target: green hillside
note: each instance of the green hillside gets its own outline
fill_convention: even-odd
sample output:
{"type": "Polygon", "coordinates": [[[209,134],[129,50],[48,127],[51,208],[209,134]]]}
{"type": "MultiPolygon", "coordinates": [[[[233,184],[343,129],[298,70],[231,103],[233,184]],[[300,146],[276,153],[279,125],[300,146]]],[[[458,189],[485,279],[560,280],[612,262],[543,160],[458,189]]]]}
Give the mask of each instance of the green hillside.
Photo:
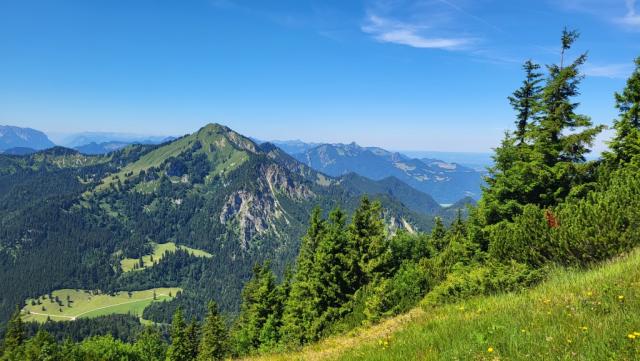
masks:
{"type": "Polygon", "coordinates": [[[274,361],[279,360],[528,360],[636,360],[640,357],[640,291],[640,250],[588,271],[556,270],[548,281],[529,291],[488,297],[480,297],[447,306],[417,308],[408,313],[388,320],[370,328],[364,328],[342,336],[333,337],[296,353],[250,358],[246,360],[274,361]]]}
{"type": "Polygon", "coordinates": [[[177,288],[156,288],[148,290],[128,292],[119,292],[112,294],[104,294],[83,290],[63,289],[54,291],[49,294],[26,300],[26,306],[21,310],[23,321],[45,322],[49,319],[57,321],[73,321],[79,318],[90,318],[113,314],[131,314],[141,317],[144,309],[153,302],[168,301],[172,300],[181,289],[177,288]]]}
{"type": "Polygon", "coordinates": [[[120,264],[123,272],[142,270],[152,266],[163,259],[167,254],[174,253],[178,250],[186,251],[189,254],[198,257],[210,258],[214,257],[208,252],[176,244],[172,242],[161,244],[152,243],[153,253],[137,258],[126,258],[121,260],[120,264]]]}

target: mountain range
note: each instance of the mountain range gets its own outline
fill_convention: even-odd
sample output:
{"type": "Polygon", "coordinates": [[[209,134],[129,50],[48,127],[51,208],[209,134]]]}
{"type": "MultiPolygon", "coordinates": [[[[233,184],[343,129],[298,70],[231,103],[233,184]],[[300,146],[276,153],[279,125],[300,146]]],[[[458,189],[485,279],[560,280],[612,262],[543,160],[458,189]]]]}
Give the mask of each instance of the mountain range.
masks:
{"type": "Polygon", "coordinates": [[[0,125],[0,153],[14,148],[28,148],[36,150],[40,150],[49,148],[55,145],[43,132],[29,128],[23,128],[12,126],[4,126],[0,125]]]}
{"type": "Polygon", "coordinates": [[[192,311],[213,297],[227,313],[237,311],[242,287],[255,263],[270,259],[279,275],[294,260],[311,211],[317,205],[326,211],[338,205],[351,212],[364,194],[381,201],[389,233],[402,228],[409,232],[430,230],[435,215],[451,220],[457,209],[441,207],[433,198],[392,177],[373,180],[351,173],[336,177],[328,176],[305,165],[270,143],[258,144],[224,126],[211,123],[195,133],[158,145],[133,144],[105,155],[87,155],[72,149],[57,147],[22,156],[0,154],[0,283],[7,286],[0,296],[0,318],[5,319],[15,305],[30,297],[61,288],[101,289],[106,292],[146,289],[153,287],[181,287],[186,291],[173,302],[159,304],[149,317],[160,322],[178,306],[192,311]],[[180,253],[166,257],[154,267],[132,273],[123,272],[119,265],[124,258],[136,258],[149,253],[153,244],[170,242],[209,252],[212,258],[199,258],[180,253]]]}
{"type": "Polygon", "coordinates": [[[390,177],[394,177],[420,191],[430,195],[441,204],[452,204],[463,198],[467,197],[478,199],[480,195],[480,188],[482,181],[482,173],[456,163],[449,163],[434,159],[415,159],[396,152],[391,152],[377,147],[363,147],[351,142],[351,144],[324,144],[311,148],[304,152],[292,155],[299,161],[318,171],[333,176],[340,176],[353,172],[374,180],[380,180],[390,177]]]}
{"type": "MultiPolygon", "coordinates": [[[[470,167],[433,158],[413,158],[398,152],[391,152],[377,147],[361,147],[354,143],[348,144],[332,144],[308,143],[298,140],[270,142],[288,154],[315,170],[331,176],[337,177],[353,173],[378,181],[391,177],[395,177],[419,191],[431,195],[439,204],[452,204],[464,198],[478,199],[484,171],[479,170],[482,166],[470,167]]],[[[94,155],[106,154],[133,144],[158,144],[172,141],[174,137],[157,137],[117,133],[93,132],[84,132],[67,137],[64,141],[65,146],[78,150],[81,154],[94,155]]],[[[0,137],[0,144],[6,144],[0,150],[8,154],[23,155],[54,146],[45,134],[31,129],[14,127],[2,127],[11,131],[5,131],[6,136],[0,137]]],[[[481,155],[458,155],[458,159],[465,159],[475,162],[485,162],[481,155]]],[[[254,142],[261,144],[265,142],[250,138],[254,142]]],[[[420,155],[431,153],[414,153],[420,155]]]]}

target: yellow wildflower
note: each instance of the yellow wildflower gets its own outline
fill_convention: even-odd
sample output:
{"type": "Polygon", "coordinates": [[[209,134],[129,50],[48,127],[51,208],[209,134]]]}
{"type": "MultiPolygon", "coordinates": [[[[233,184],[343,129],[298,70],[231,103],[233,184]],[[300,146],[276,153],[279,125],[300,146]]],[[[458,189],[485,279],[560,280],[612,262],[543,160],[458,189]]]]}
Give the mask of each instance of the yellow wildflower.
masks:
{"type": "Polygon", "coordinates": [[[632,334],[628,334],[627,337],[632,340],[636,339],[636,335],[632,334]]]}
{"type": "Polygon", "coordinates": [[[619,301],[623,301],[624,299],[624,295],[619,295],[618,298],[619,301]]]}
{"type": "Polygon", "coordinates": [[[593,292],[591,291],[589,291],[585,294],[590,297],[591,296],[593,295],[593,292]]]}
{"type": "Polygon", "coordinates": [[[493,353],[494,352],[494,348],[493,347],[489,347],[487,350],[488,353],[493,353]]]}
{"type": "Polygon", "coordinates": [[[640,337],[640,332],[633,332],[633,333],[636,337],[640,337]]]}

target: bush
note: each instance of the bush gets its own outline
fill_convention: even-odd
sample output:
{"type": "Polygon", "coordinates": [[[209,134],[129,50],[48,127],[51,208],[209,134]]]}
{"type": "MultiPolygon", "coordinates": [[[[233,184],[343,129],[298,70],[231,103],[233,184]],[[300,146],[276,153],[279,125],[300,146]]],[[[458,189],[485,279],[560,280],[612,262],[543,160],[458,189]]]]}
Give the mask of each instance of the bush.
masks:
{"type": "Polygon", "coordinates": [[[505,263],[491,262],[482,266],[461,268],[449,274],[445,280],[430,291],[421,303],[422,307],[429,307],[441,304],[454,302],[474,296],[495,294],[505,292],[519,291],[536,284],[543,280],[546,273],[545,268],[533,269],[526,265],[513,261],[505,263]]]}
{"type": "Polygon", "coordinates": [[[488,232],[490,240],[489,254],[493,259],[500,260],[514,260],[535,267],[539,266],[549,261],[553,258],[551,230],[544,215],[544,211],[533,205],[528,205],[524,207],[522,214],[514,218],[514,222],[503,221],[490,227],[488,232]]]}

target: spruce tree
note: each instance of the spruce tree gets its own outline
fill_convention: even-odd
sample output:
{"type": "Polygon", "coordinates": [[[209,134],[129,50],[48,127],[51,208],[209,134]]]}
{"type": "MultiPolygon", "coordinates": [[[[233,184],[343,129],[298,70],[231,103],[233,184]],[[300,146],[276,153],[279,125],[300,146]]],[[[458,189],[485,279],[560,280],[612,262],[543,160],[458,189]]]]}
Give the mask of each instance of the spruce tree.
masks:
{"type": "Polygon", "coordinates": [[[359,206],[354,213],[352,221],[348,229],[348,233],[352,260],[354,264],[350,273],[354,274],[356,278],[353,291],[354,293],[360,287],[380,278],[385,275],[386,268],[388,265],[390,256],[380,202],[371,202],[366,196],[362,198],[359,206]]]}
{"type": "Polygon", "coordinates": [[[178,310],[174,313],[170,332],[171,338],[171,344],[167,351],[167,361],[192,361],[193,357],[191,347],[191,342],[189,339],[189,335],[187,332],[187,326],[184,319],[182,310],[179,307],[178,310]]]}
{"type": "Polygon", "coordinates": [[[303,239],[296,264],[296,270],[293,276],[290,292],[285,304],[283,319],[282,333],[285,343],[290,344],[299,345],[307,342],[314,338],[308,333],[313,320],[318,317],[318,309],[316,305],[319,284],[317,279],[313,278],[313,271],[318,244],[326,231],[326,222],[322,217],[320,208],[315,207],[311,215],[307,232],[303,239]]]}
{"type": "Polygon", "coordinates": [[[527,131],[530,124],[538,119],[538,114],[540,105],[541,91],[540,83],[544,80],[542,78],[543,74],[539,72],[540,65],[533,63],[530,59],[524,63],[523,68],[525,72],[525,79],[521,87],[514,92],[513,95],[508,98],[512,106],[517,113],[516,129],[515,136],[520,144],[524,144],[526,140],[527,131]]]}
{"type": "Polygon", "coordinates": [[[134,346],[138,352],[142,361],[161,361],[165,360],[166,354],[166,345],[163,341],[159,331],[156,327],[147,326],[137,336],[134,346]]]}
{"type": "Polygon", "coordinates": [[[356,280],[352,274],[353,266],[351,245],[348,238],[346,226],[346,217],[342,209],[336,208],[330,213],[326,231],[318,244],[312,275],[313,282],[316,282],[318,289],[316,297],[316,305],[319,316],[312,323],[310,330],[310,338],[315,339],[320,337],[327,327],[346,313],[347,302],[355,290],[356,280]]]}
{"type": "MultiPolygon", "coordinates": [[[[518,132],[514,134],[507,132],[501,146],[496,149],[494,157],[495,164],[489,171],[478,213],[487,225],[495,224],[503,220],[512,220],[514,216],[521,214],[524,205],[533,204],[543,208],[554,206],[572,194],[578,195],[588,183],[593,181],[592,164],[585,161],[585,157],[596,136],[604,127],[593,125],[590,118],[576,112],[579,103],[575,102],[574,98],[579,95],[579,86],[583,78],[579,68],[586,62],[586,54],[580,54],[570,65],[565,65],[567,54],[580,34],[564,29],[561,39],[561,63],[547,66],[548,74],[536,105],[535,121],[526,125],[523,139],[525,143],[519,141],[518,132]]],[[[518,102],[514,102],[519,121],[523,114],[518,102]]],[[[527,72],[526,84],[530,77],[527,72]]]]}
{"type": "Polygon", "coordinates": [[[191,360],[196,360],[198,355],[198,351],[200,340],[200,329],[198,324],[196,320],[192,319],[185,331],[187,338],[187,348],[190,361],[191,360]]]}
{"type": "Polygon", "coordinates": [[[20,309],[17,306],[15,311],[8,322],[7,327],[5,333],[3,349],[5,354],[16,352],[19,347],[23,345],[26,337],[26,333],[23,321],[22,322],[20,309]]]}
{"type": "Polygon", "coordinates": [[[614,123],[615,135],[609,144],[610,152],[606,152],[604,155],[607,160],[615,166],[622,165],[631,162],[640,155],[640,57],[635,59],[636,68],[630,77],[627,81],[626,86],[621,93],[615,93],[616,107],[619,113],[619,117],[614,123]]]}
{"type": "Polygon", "coordinates": [[[237,319],[232,332],[232,337],[237,354],[245,354],[256,350],[260,347],[262,330],[271,315],[276,315],[278,325],[282,318],[279,313],[282,308],[276,282],[276,278],[270,268],[270,264],[267,262],[263,265],[254,265],[253,278],[246,283],[242,293],[242,301],[240,314],[237,319]]]}
{"type": "Polygon", "coordinates": [[[227,330],[223,320],[218,311],[217,304],[212,300],[208,305],[208,311],[202,327],[202,332],[198,352],[198,361],[208,361],[223,360],[228,351],[228,339],[227,330]]]}
{"type": "Polygon", "coordinates": [[[446,229],[444,225],[441,217],[434,217],[434,225],[432,229],[430,239],[430,243],[433,248],[432,252],[437,253],[442,251],[446,245],[446,229]]]}

